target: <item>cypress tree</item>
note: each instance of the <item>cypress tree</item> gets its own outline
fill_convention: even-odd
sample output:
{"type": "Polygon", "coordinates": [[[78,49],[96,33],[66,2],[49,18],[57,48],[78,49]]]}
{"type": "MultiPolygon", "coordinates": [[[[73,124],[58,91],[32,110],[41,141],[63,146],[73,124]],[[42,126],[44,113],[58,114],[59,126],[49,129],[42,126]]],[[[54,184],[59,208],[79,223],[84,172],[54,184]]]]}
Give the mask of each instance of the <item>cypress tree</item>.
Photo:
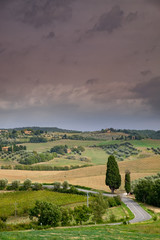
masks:
{"type": "Polygon", "coordinates": [[[131,183],[130,176],[130,172],[131,171],[127,170],[125,172],[125,189],[127,193],[128,194],[131,190],[131,183]]]}
{"type": "Polygon", "coordinates": [[[121,174],[120,176],[118,165],[116,161],[114,156],[110,155],[112,156],[109,156],[107,164],[106,178],[105,182],[107,186],[111,189],[112,193],[114,193],[114,190],[119,188],[121,184],[121,174]]]}

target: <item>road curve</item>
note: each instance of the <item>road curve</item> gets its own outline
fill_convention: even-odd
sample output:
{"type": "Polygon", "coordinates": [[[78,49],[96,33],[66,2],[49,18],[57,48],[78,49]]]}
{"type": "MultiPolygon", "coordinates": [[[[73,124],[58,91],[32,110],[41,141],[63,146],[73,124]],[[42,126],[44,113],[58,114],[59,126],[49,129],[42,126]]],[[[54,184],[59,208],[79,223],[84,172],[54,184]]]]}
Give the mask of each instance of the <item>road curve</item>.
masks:
{"type": "MultiPolygon", "coordinates": [[[[134,219],[133,219],[128,222],[132,223],[136,223],[145,221],[151,219],[151,215],[146,212],[138,203],[133,200],[129,198],[124,196],[125,195],[121,195],[121,199],[125,205],[129,208],[134,215],[135,216],[134,219]]],[[[99,192],[94,191],[86,190],[78,188],[79,192],[80,191],[97,194],[99,192]]],[[[104,196],[112,197],[117,195],[115,194],[109,194],[103,193],[104,196]]]]}
{"type": "Polygon", "coordinates": [[[128,222],[133,223],[141,222],[151,219],[151,215],[146,212],[138,203],[131,199],[126,197],[122,197],[121,199],[132,212],[134,215],[136,217],[128,222]]]}
{"type": "MultiPolygon", "coordinates": [[[[134,219],[133,219],[128,222],[132,223],[136,223],[145,221],[151,219],[151,215],[146,212],[138,203],[131,199],[127,197],[124,196],[126,195],[121,195],[121,199],[125,205],[129,208],[134,215],[135,216],[134,219]]],[[[87,193],[98,194],[98,192],[90,190],[83,189],[79,188],[76,189],[82,192],[85,192],[87,195],[87,193]]],[[[115,194],[111,194],[103,193],[104,196],[113,197],[118,195],[115,194]]],[[[45,185],[43,186],[49,189],[53,189],[54,187],[50,185],[45,185]]],[[[115,223],[118,224],[122,224],[120,223],[115,223]]]]}

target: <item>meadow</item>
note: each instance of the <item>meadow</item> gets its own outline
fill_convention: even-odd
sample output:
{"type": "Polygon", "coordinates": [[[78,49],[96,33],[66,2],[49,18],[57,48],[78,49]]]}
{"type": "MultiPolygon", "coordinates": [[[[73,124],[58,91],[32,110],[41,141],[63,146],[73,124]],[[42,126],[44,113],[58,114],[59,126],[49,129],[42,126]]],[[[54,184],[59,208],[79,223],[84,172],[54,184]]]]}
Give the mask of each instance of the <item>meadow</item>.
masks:
{"type": "Polygon", "coordinates": [[[57,239],[64,240],[72,240],[70,239],[86,240],[90,239],[97,240],[103,240],[110,239],[115,240],[119,239],[122,240],[126,239],[131,240],[151,240],[149,239],[159,240],[160,228],[160,222],[153,222],[155,223],[144,224],[140,224],[116,226],[94,226],[67,228],[59,228],[47,230],[31,231],[8,232],[4,232],[0,233],[1,237],[1,240],[9,240],[7,239],[14,240],[12,239],[21,240],[19,239],[28,240],[38,240],[36,239],[45,240],[57,239]]]}
{"type": "Polygon", "coordinates": [[[0,214],[4,214],[8,216],[15,215],[15,207],[16,209],[16,215],[21,216],[22,216],[27,213],[28,209],[34,206],[36,200],[51,202],[52,203],[61,206],[70,206],[74,204],[81,203],[81,204],[86,203],[86,196],[79,195],[73,194],[59,193],[51,191],[46,190],[43,190],[39,191],[25,191],[0,193],[0,214]]]}

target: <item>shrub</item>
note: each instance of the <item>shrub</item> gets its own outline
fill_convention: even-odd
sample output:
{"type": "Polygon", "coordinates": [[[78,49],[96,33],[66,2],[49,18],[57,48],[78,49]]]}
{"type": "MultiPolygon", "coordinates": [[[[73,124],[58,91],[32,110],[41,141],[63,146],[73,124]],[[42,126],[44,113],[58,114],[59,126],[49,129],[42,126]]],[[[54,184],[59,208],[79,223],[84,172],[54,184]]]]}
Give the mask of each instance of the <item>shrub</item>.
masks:
{"type": "Polygon", "coordinates": [[[34,219],[32,218],[34,217],[38,218],[38,221],[39,225],[43,225],[58,226],[59,223],[61,219],[62,215],[60,208],[58,206],[51,203],[40,201],[36,201],[35,206],[31,209],[30,210],[30,214],[29,212],[30,219],[34,219]]]}
{"type": "Polygon", "coordinates": [[[12,190],[19,190],[20,185],[20,181],[18,180],[14,180],[16,181],[12,181],[11,186],[12,190]]]}
{"type": "Polygon", "coordinates": [[[70,225],[70,223],[72,220],[73,215],[73,211],[70,209],[62,208],[61,211],[62,212],[61,223],[62,226],[66,226],[70,225]]]}
{"type": "Polygon", "coordinates": [[[27,190],[31,188],[31,185],[32,183],[30,179],[26,179],[23,184],[24,191],[25,190],[27,190]]]}
{"type": "Polygon", "coordinates": [[[0,182],[0,190],[4,190],[7,186],[8,180],[6,179],[1,179],[0,182]]]}
{"type": "Polygon", "coordinates": [[[35,182],[37,183],[34,183],[32,188],[34,189],[32,190],[39,191],[37,190],[42,190],[43,187],[41,183],[35,182]]]}
{"type": "Polygon", "coordinates": [[[64,181],[62,185],[63,189],[66,190],[68,189],[69,185],[67,181],[64,181]]]}
{"type": "Polygon", "coordinates": [[[55,192],[56,191],[58,191],[61,187],[61,183],[59,182],[54,182],[53,184],[55,192]]]}

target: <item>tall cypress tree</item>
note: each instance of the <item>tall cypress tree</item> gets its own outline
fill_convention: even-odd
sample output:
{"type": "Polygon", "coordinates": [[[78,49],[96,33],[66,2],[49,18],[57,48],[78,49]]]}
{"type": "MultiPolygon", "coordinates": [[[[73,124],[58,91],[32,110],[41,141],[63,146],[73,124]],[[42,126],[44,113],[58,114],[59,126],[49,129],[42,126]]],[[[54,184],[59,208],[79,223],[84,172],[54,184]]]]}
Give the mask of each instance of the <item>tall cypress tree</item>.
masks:
{"type": "Polygon", "coordinates": [[[131,171],[127,170],[125,172],[125,189],[127,193],[128,194],[131,190],[131,183],[130,176],[130,172],[131,171]]]}
{"type": "Polygon", "coordinates": [[[114,193],[114,190],[119,188],[121,184],[121,174],[120,176],[118,165],[116,161],[114,156],[110,155],[112,156],[109,156],[107,164],[106,177],[106,178],[105,182],[107,186],[111,189],[112,193],[114,193]]]}

